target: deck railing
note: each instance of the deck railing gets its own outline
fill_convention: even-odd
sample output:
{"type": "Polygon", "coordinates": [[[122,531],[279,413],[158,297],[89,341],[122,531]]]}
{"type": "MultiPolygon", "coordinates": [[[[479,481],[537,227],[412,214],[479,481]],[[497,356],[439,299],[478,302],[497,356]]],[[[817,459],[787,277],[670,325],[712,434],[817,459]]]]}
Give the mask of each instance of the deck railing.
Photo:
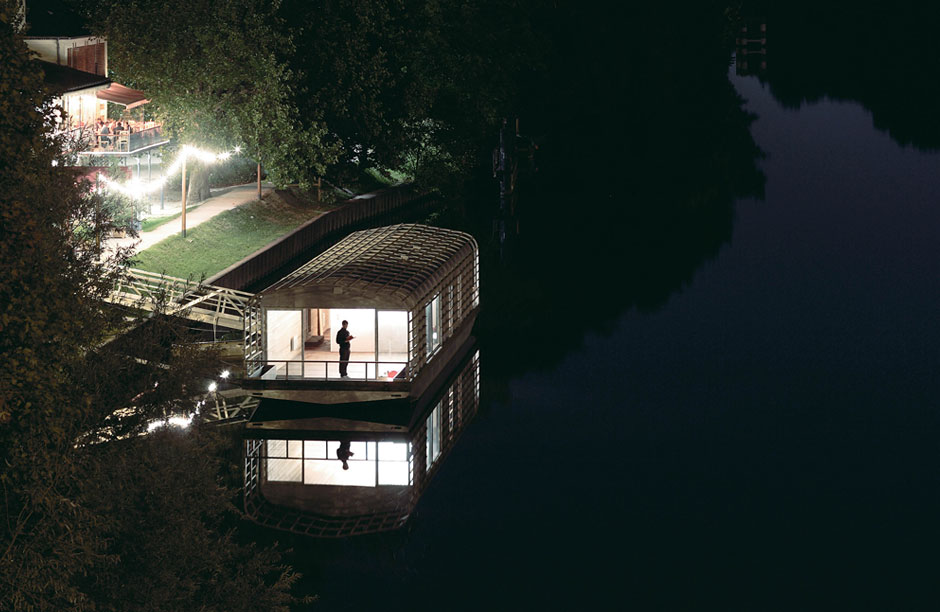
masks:
{"type": "MultiPolygon", "coordinates": [[[[340,380],[340,362],[336,360],[323,360],[319,361],[301,360],[250,359],[245,362],[250,378],[299,379],[322,380],[340,380]]],[[[407,380],[407,363],[402,361],[354,361],[350,360],[347,367],[348,379],[378,381],[407,380]]]]}
{"type": "Polygon", "coordinates": [[[163,135],[163,126],[158,124],[152,127],[131,133],[124,131],[116,133],[101,134],[87,128],[72,130],[76,134],[88,139],[88,149],[79,153],[83,155],[90,155],[95,154],[108,155],[120,153],[133,153],[155,145],[166,143],[168,139],[163,135]]]}

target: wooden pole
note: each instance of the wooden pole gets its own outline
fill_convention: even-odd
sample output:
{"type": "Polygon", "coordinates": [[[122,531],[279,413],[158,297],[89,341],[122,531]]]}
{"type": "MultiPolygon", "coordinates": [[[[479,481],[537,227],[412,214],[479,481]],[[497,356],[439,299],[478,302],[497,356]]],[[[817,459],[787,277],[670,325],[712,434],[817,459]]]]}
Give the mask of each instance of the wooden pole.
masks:
{"type": "Polygon", "coordinates": [[[186,233],[186,202],[187,198],[186,189],[186,163],[185,158],[182,164],[182,204],[181,211],[182,235],[185,239],[186,233]]]}
{"type": "Polygon", "coordinates": [[[261,165],[260,160],[257,165],[257,195],[259,202],[262,198],[261,177],[261,165]]]}
{"type": "Polygon", "coordinates": [[[95,226],[96,248],[96,252],[100,258],[101,254],[100,249],[100,200],[102,196],[100,190],[99,184],[100,172],[96,172],[95,179],[95,226]]]}

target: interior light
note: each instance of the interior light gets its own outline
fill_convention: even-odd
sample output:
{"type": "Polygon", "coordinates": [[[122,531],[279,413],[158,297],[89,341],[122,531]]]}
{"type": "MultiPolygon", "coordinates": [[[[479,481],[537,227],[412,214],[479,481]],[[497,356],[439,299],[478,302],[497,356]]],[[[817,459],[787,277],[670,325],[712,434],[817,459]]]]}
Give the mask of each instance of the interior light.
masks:
{"type": "Polygon", "coordinates": [[[209,392],[215,392],[217,388],[217,383],[213,381],[213,382],[210,383],[208,387],[209,392]]]}

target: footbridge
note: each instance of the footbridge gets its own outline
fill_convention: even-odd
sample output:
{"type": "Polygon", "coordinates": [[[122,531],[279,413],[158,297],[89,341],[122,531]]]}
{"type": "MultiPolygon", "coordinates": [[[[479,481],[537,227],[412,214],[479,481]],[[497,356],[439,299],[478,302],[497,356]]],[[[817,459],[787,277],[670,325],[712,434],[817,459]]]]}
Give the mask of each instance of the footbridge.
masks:
{"type": "Polygon", "coordinates": [[[159,311],[168,315],[176,316],[237,330],[244,330],[244,322],[248,307],[248,302],[255,294],[222,287],[214,286],[137,269],[131,269],[128,274],[115,288],[108,299],[110,303],[151,311],[159,311]]]}

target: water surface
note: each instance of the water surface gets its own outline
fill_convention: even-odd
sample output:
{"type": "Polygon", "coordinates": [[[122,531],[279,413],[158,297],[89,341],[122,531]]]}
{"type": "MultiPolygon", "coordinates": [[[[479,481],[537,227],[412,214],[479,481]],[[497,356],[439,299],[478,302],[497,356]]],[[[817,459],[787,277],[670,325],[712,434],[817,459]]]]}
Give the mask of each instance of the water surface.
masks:
{"type": "Polygon", "coordinates": [[[533,178],[520,202],[523,220],[516,261],[484,268],[484,308],[498,304],[500,323],[484,318],[481,326],[483,397],[480,414],[429,488],[404,533],[334,544],[310,543],[307,572],[329,610],[388,605],[432,609],[708,608],[751,609],[922,607],[936,595],[940,468],[938,400],[940,393],[940,327],[935,323],[940,296],[940,153],[897,143],[860,102],[826,98],[784,107],[758,77],[735,76],[733,66],[727,77],[755,119],[749,126],[735,118],[719,133],[738,143],[742,124],[764,156],[758,160],[743,142],[738,157],[764,177],[743,199],[702,187],[704,204],[677,208],[674,216],[629,213],[630,202],[670,188],[645,186],[627,170],[622,183],[590,196],[623,204],[589,222],[590,198],[573,207],[567,191],[554,203],[544,199],[550,178],[533,178]],[[554,220],[531,214],[547,206],[554,220]],[[581,231],[599,222],[597,233],[581,231]]]}

